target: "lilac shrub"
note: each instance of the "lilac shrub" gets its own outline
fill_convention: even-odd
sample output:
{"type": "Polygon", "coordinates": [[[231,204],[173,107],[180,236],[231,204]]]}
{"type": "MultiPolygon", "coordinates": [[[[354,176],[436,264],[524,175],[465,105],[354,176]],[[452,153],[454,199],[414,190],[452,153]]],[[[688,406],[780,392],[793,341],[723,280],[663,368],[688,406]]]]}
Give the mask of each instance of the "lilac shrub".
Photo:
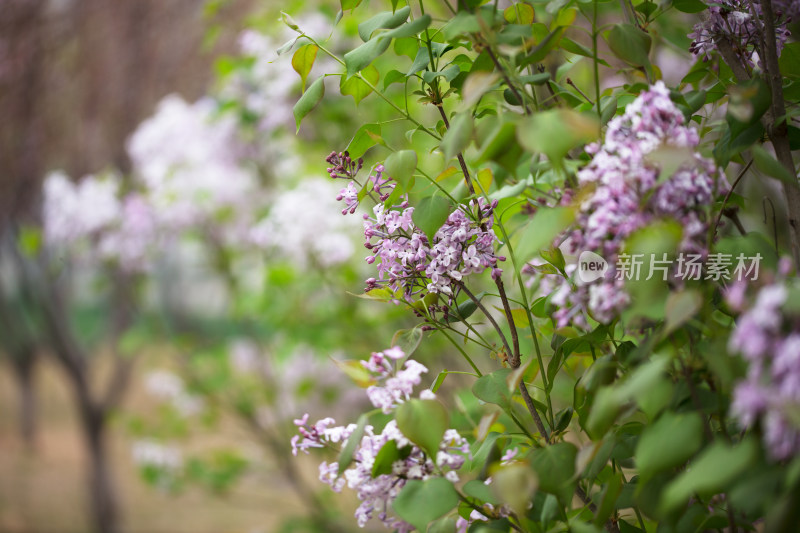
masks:
{"type": "MultiPolygon", "coordinates": [[[[764,444],[772,457],[778,460],[785,460],[793,457],[800,452],[800,425],[796,416],[800,410],[800,314],[793,304],[799,289],[796,279],[779,279],[760,288],[752,305],[748,306],[737,320],[735,328],[730,336],[729,352],[740,354],[748,363],[746,378],[737,385],[733,394],[732,413],[743,428],[750,429],[757,425],[762,426],[764,444]]],[[[729,296],[729,302],[738,308],[743,302],[738,298],[729,296]]]]}
{"type": "MultiPolygon", "coordinates": [[[[753,67],[760,61],[757,50],[764,30],[764,17],[760,1],[724,0],[720,2],[706,2],[709,6],[706,18],[701,22],[695,25],[693,31],[688,37],[693,39],[689,51],[705,60],[710,59],[713,52],[717,52],[722,44],[731,48],[732,52],[746,65],[753,67]]],[[[779,55],[791,35],[788,25],[800,15],[800,3],[796,0],[783,0],[773,2],[773,10],[775,17],[776,47],[779,55]]]]}
{"type": "MultiPolygon", "coordinates": [[[[469,444],[454,428],[446,430],[435,457],[430,456],[400,432],[397,420],[390,420],[379,433],[373,425],[366,425],[362,432],[354,434],[358,425],[336,426],[334,418],[328,417],[309,425],[308,414],[295,421],[299,432],[291,441],[294,454],[314,448],[345,448],[350,438],[359,438],[352,456],[352,464],[343,469],[338,462],[323,461],[319,467],[319,479],[338,493],[346,486],[355,491],[360,503],[354,514],[360,527],[364,527],[371,518],[377,517],[387,528],[402,532],[414,531],[414,527],[392,513],[392,503],[407,483],[412,480],[424,481],[441,475],[450,482],[459,482],[458,472],[469,455],[469,444]],[[386,473],[376,472],[376,457],[391,443],[400,453],[386,473]]],[[[414,359],[406,359],[402,369],[395,371],[395,364],[407,356],[402,349],[396,346],[381,352],[374,352],[367,361],[362,361],[363,367],[370,372],[378,383],[367,388],[366,393],[372,404],[386,414],[390,414],[398,405],[411,399],[414,387],[420,384],[420,375],[428,370],[414,359]]],[[[419,394],[419,399],[434,400],[436,395],[425,389],[419,394]]]]}
{"type": "MultiPolygon", "coordinates": [[[[578,184],[589,192],[585,196],[578,195],[576,228],[568,233],[566,246],[569,252],[575,254],[588,250],[598,253],[611,265],[617,264],[628,236],[660,219],[674,220],[682,226],[683,232],[678,252],[702,256],[707,255],[708,209],[716,195],[727,191],[727,182],[714,163],[697,152],[700,139],[696,130],[686,125],[684,116],[671,100],[667,88],[660,81],[627,106],[625,113],[609,122],[603,143],[588,145],[586,151],[593,156],[591,162],[577,173],[578,184]],[[664,149],[686,151],[691,154],[671,176],[664,176],[653,156],[664,149]]],[[[558,309],[554,316],[559,327],[572,323],[588,328],[587,316],[606,324],[620,314],[631,302],[626,290],[624,276],[612,266],[604,276],[593,282],[585,283],[575,276],[571,279],[553,275],[542,285],[543,293],[553,293],[551,301],[558,309]]]]}

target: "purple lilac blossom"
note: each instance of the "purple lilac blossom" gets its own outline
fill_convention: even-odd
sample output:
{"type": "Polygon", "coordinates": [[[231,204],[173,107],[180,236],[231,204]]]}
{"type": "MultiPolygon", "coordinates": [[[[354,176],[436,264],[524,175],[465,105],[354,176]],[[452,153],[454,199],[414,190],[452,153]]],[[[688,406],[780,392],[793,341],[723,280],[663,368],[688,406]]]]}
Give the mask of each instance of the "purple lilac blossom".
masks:
{"type": "Polygon", "coordinates": [[[678,221],[684,230],[678,251],[706,255],[707,222],[703,211],[713,200],[714,194],[726,190],[727,184],[713,162],[695,153],[700,139],[695,130],[685,125],[684,116],[669,98],[669,91],[662,82],[658,82],[628,106],[625,113],[610,122],[603,142],[587,146],[587,152],[593,155],[592,161],[577,174],[579,184],[590,192],[579,200],[575,224],[566,245],[570,253],[576,254],[586,250],[598,252],[612,266],[605,276],[586,284],[568,271],[569,280],[559,275],[544,275],[541,287],[543,294],[553,294],[550,301],[558,309],[553,316],[560,327],[571,323],[580,327],[588,328],[587,314],[600,322],[608,323],[631,303],[624,287],[624,280],[617,278],[614,265],[625,241],[632,233],[659,219],[668,218],[678,221]],[[691,158],[668,178],[661,177],[659,166],[648,156],[661,148],[682,149],[691,151],[691,158]]]}
{"type": "Polygon", "coordinates": [[[387,205],[397,184],[385,175],[383,165],[377,165],[364,188],[355,179],[363,164],[363,160],[353,161],[347,152],[340,153],[333,152],[325,159],[331,166],[326,169],[331,178],[349,180],[336,199],[344,202],[343,215],[354,213],[359,203],[359,191],[364,190],[377,194],[379,202],[374,206],[372,216],[364,214],[365,247],[372,253],[365,258],[368,264],[376,264],[377,276],[366,280],[368,291],[385,285],[394,291],[401,291],[408,301],[414,295],[425,292],[454,296],[454,286],[461,282],[465,276],[492,268],[492,277],[499,277],[503,271],[497,265],[506,258],[495,254],[494,245],[498,240],[492,229],[494,209],[498,201],[490,203],[483,198],[457,207],[435,234],[431,243],[426,235],[413,224],[414,208],[409,206],[406,196],[401,197],[398,204],[387,205]],[[475,210],[479,215],[473,218],[475,210]]]}
{"type": "MultiPolygon", "coordinates": [[[[771,456],[778,460],[788,459],[800,452],[800,422],[797,417],[800,407],[800,330],[796,316],[792,316],[785,308],[789,295],[789,285],[783,281],[778,281],[760,289],[754,304],[741,315],[729,340],[729,352],[742,354],[748,364],[747,377],[735,386],[731,413],[743,427],[750,428],[760,421],[765,445],[771,456]]],[[[734,294],[733,305],[741,303],[738,295],[734,294]]]]}
{"type": "MultiPolygon", "coordinates": [[[[409,480],[425,480],[444,472],[444,477],[455,484],[459,479],[457,472],[463,465],[469,453],[469,444],[455,429],[448,429],[445,433],[435,458],[430,457],[406,438],[397,427],[396,421],[390,420],[379,434],[372,425],[367,425],[354,453],[352,465],[340,476],[338,463],[322,462],[319,467],[319,479],[330,486],[337,493],[346,487],[356,491],[360,504],[355,513],[359,527],[364,527],[371,518],[376,517],[388,528],[401,532],[413,531],[413,526],[391,514],[391,504],[409,480]],[[383,474],[373,477],[372,472],[378,452],[390,441],[394,441],[399,449],[409,449],[408,456],[393,463],[391,474],[383,474]]],[[[404,358],[405,354],[398,346],[380,352],[374,352],[362,365],[384,382],[384,390],[399,391],[406,399],[413,391],[413,386],[419,384],[419,373],[424,372],[426,368],[414,360],[406,360],[404,369],[394,373],[393,362],[404,358]]],[[[333,418],[327,417],[311,425],[307,414],[295,421],[299,434],[293,437],[291,441],[294,456],[300,451],[307,453],[310,448],[321,448],[333,445],[344,447],[357,425],[336,426],[333,418]]],[[[419,396],[430,400],[434,395],[429,391],[419,396]]]]}
{"type": "MultiPolygon", "coordinates": [[[[746,64],[752,67],[758,62],[757,46],[764,31],[763,14],[761,4],[763,0],[751,2],[743,0],[723,0],[719,1],[705,1],[709,6],[706,18],[694,26],[692,33],[687,36],[693,40],[690,46],[689,51],[707,61],[723,40],[727,41],[735,54],[746,64]]],[[[778,55],[791,35],[787,25],[800,14],[800,0],[782,0],[772,2],[775,19],[776,43],[778,55]]]]}

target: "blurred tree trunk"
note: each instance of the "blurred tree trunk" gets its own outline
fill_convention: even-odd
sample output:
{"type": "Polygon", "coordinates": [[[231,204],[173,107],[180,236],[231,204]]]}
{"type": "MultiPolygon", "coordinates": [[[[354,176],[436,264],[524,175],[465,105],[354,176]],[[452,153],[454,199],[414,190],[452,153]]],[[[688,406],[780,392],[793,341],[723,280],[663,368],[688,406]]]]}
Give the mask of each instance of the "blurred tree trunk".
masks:
{"type": "Polygon", "coordinates": [[[24,352],[12,357],[14,371],[16,377],[20,395],[19,416],[19,424],[20,434],[27,449],[32,451],[36,449],[37,434],[36,397],[33,377],[36,359],[36,354],[34,346],[25,346],[24,352]]]}

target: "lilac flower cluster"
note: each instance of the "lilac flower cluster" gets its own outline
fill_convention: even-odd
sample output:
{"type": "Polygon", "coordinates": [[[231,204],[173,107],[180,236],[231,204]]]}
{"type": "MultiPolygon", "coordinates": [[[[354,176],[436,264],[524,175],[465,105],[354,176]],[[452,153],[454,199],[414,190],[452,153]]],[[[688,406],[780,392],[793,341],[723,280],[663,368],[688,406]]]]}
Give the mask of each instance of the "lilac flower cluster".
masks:
{"type": "MultiPolygon", "coordinates": [[[[800,452],[800,419],[796,416],[800,410],[800,318],[785,308],[791,287],[787,282],[778,281],[760,289],[753,305],[740,316],[729,340],[729,352],[741,354],[748,362],[747,377],[735,387],[731,412],[745,428],[750,428],[760,421],[762,425],[764,443],[772,456],[779,460],[787,459],[800,452]]],[[[734,295],[733,300],[729,295],[729,301],[733,306],[739,298],[734,295]]]]}
{"type": "MultiPolygon", "coordinates": [[[[354,453],[352,465],[339,476],[338,462],[322,462],[319,467],[320,479],[338,493],[346,486],[356,491],[360,504],[355,513],[359,526],[363,528],[374,515],[388,528],[401,532],[412,532],[414,527],[390,513],[392,502],[409,480],[425,480],[444,473],[444,477],[452,482],[459,481],[457,470],[461,468],[469,451],[469,444],[456,430],[450,429],[445,432],[436,457],[430,457],[405,437],[392,419],[379,434],[372,425],[367,425],[354,453]],[[392,465],[392,473],[372,476],[377,454],[391,441],[405,454],[392,465]]],[[[394,347],[382,352],[373,353],[367,361],[362,362],[365,368],[376,375],[383,385],[370,387],[366,392],[373,404],[388,413],[397,403],[409,398],[415,385],[420,383],[420,374],[428,370],[414,360],[406,360],[403,370],[395,372],[393,363],[407,356],[400,348],[394,347]]],[[[299,432],[291,441],[294,454],[314,448],[345,446],[357,425],[335,426],[335,419],[328,417],[309,425],[307,414],[295,421],[299,432]]],[[[421,398],[431,399],[435,396],[429,391],[422,391],[421,398]]]]}
{"type": "MultiPolygon", "coordinates": [[[[587,152],[593,155],[592,162],[577,173],[579,184],[589,191],[579,202],[574,230],[569,233],[568,247],[571,254],[588,250],[597,252],[613,265],[626,239],[635,231],[659,219],[665,218],[678,221],[684,230],[678,251],[706,254],[707,221],[703,209],[712,202],[714,195],[727,187],[726,182],[711,160],[702,157],[696,151],[699,141],[697,131],[685,125],[684,116],[669,98],[669,92],[662,82],[658,82],[629,105],[625,114],[610,121],[603,144],[595,143],[587,147],[587,152]],[[681,150],[689,154],[688,159],[670,176],[661,176],[661,168],[652,155],[659,149],[681,150]]],[[[630,303],[622,278],[618,280],[613,266],[602,278],[588,284],[554,275],[544,283],[553,294],[551,301],[558,309],[554,317],[560,326],[572,322],[579,326],[587,327],[584,311],[600,322],[608,322],[630,303]]]]}
{"type": "Polygon", "coordinates": [[[392,361],[397,361],[405,357],[403,350],[398,347],[393,347],[382,352],[373,352],[367,361],[362,361],[363,366],[383,382],[383,386],[373,385],[367,388],[366,393],[372,404],[387,414],[400,403],[409,399],[414,387],[421,383],[421,374],[427,373],[428,369],[417,361],[411,359],[407,359],[403,368],[395,373],[392,361]]]}
{"type": "Polygon", "coordinates": [[[349,180],[336,199],[344,202],[343,215],[355,213],[364,192],[377,194],[378,202],[373,209],[373,216],[364,214],[365,247],[372,252],[365,260],[370,264],[377,264],[377,277],[367,279],[367,291],[385,285],[395,291],[401,291],[406,299],[423,291],[454,296],[454,288],[466,276],[491,268],[493,277],[498,278],[503,272],[496,264],[506,259],[495,254],[494,245],[498,240],[492,229],[494,209],[498,201],[490,203],[483,198],[455,209],[436,233],[431,244],[427,236],[413,224],[414,207],[410,207],[405,195],[397,205],[387,205],[397,184],[384,173],[384,166],[378,165],[363,187],[355,179],[363,164],[363,160],[353,161],[347,152],[341,153],[332,152],[325,161],[333,165],[326,170],[332,178],[349,180]]]}
{"type": "MultiPolygon", "coordinates": [[[[718,49],[720,42],[726,41],[736,55],[746,64],[752,67],[758,62],[757,49],[764,32],[763,14],[761,4],[763,0],[751,2],[744,0],[723,0],[714,2],[706,1],[709,5],[707,18],[694,26],[693,32],[687,36],[693,40],[689,49],[694,54],[708,60],[713,52],[718,49]]],[[[788,28],[788,23],[796,19],[800,12],[800,0],[781,0],[772,2],[775,19],[776,43],[778,56],[791,34],[788,28]]]]}

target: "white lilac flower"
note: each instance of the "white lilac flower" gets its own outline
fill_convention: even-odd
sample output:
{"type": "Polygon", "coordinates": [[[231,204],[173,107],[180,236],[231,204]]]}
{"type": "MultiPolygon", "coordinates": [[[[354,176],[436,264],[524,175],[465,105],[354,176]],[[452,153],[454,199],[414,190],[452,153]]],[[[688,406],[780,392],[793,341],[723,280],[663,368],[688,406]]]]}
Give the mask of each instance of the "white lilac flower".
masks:
{"type": "Polygon", "coordinates": [[[121,213],[121,207],[118,199],[119,179],[115,176],[100,178],[93,176],[86,176],[76,184],[71,181],[67,175],[61,172],[53,172],[45,179],[43,187],[43,221],[45,241],[50,245],[66,247],[81,239],[95,236],[102,230],[117,222],[121,213]]]}
{"type": "Polygon", "coordinates": [[[240,160],[234,119],[228,116],[216,117],[216,104],[209,99],[190,104],[174,94],[166,97],[160,102],[154,115],[141,123],[128,141],[127,148],[134,167],[134,173],[144,187],[148,198],[161,225],[176,229],[185,229],[213,220],[226,210],[237,212],[253,202],[257,184],[253,175],[245,170],[240,160]]]}
{"type": "Polygon", "coordinates": [[[358,225],[356,220],[339,216],[333,211],[336,203],[333,199],[335,188],[331,183],[320,180],[304,180],[295,188],[278,194],[273,200],[270,213],[253,226],[249,234],[250,242],[261,248],[274,248],[286,255],[294,263],[304,268],[316,264],[328,267],[339,265],[349,260],[355,252],[355,245],[351,236],[358,225]]]}
{"type": "Polygon", "coordinates": [[[132,449],[132,456],[135,463],[141,467],[151,467],[171,471],[179,470],[182,466],[183,462],[181,451],[177,447],[170,445],[165,445],[154,440],[148,439],[144,439],[133,442],[132,449]]]}

